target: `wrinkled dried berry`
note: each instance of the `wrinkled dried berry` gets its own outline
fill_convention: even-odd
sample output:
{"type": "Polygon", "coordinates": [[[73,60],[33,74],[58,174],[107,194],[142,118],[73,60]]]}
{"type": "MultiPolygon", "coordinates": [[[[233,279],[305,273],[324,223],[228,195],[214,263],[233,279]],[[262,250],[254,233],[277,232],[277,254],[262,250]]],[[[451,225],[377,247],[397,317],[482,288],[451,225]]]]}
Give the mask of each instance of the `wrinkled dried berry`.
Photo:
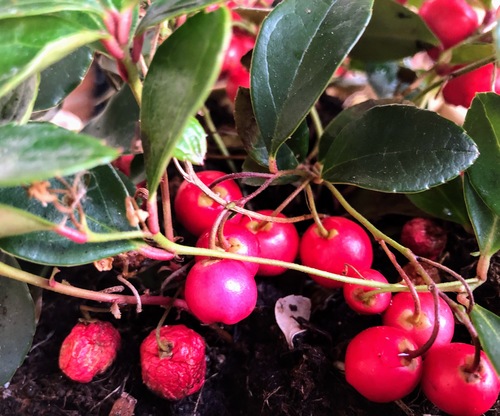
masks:
{"type": "Polygon", "coordinates": [[[446,231],[434,221],[430,219],[417,217],[404,224],[402,231],[401,238],[402,244],[409,248],[411,250],[418,256],[425,257],[435,261],[440,256],[446,246],[447,238],[446,231]]]}

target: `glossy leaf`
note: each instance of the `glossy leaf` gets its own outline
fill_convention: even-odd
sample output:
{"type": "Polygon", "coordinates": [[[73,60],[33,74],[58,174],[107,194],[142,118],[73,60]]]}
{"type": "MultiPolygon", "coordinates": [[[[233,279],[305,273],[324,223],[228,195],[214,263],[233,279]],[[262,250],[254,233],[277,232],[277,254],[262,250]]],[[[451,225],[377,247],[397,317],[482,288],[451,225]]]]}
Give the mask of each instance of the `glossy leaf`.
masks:
{"type": "Polygon", "coordinates": [[[407,195],[408,199],[416,206],[426,213],[442,219],[460,224],[469,230],[471,226],[468,215],[464,199],[462,179],[459,177],[442,185],[430,189],[426,191],[407,195]]]}
{"type": "MultiPolygon", "coordinates": [[[[0,315],[0,361],[2,364],[0,367],[0,386],[9,382],[16,371],[22,364],[31,346],[36,327],[35,318],[35,310],[34,303],[27,284],[4,277],[0,273],[0,309],[2,312],[0,315]]],[[[4,263],[10,266],[20,268],[16,260],[4,253],[0,252],[0,262],[4,263]]]]}
{"type": "Polygon", "coordinates": [[[98,138],[104,139],[105,143],[109,146],[123,149],[123,152],[129,152],[135,143],[139,124],[139,107],[129,87],[125,84],[109,101],[103,111],[86,125],[82,132],[98,138]]]}
{"type": "Polygon", "coordinates": [[[471,183],[485,203],[496,215],[500,216],[500,195],[499,191],[500,177],[500,115],[498,110],[500,107],[500,96],[494,93],[489,93],[485,94],[478,94],[474,100],[467,114],[464,127],[467,132],[475,141],[479,149],[480,154],[477,160],[469,170],[469,175],[471,183]]]}
{"type": "Polygon", "coordinates": [[[464,192],[466,204],[469,216],[477,239],[481,254],[489,256],[494,254],[500,250],[500,216],[496,215],[484,202],[471,184],[469,174],[466,172],[464,182],[464,192]]]}
{"type": "Polygon", "coordinates": [[[433,112],[406,105],[386,105],[372,108],[342,129],[333,142],[322,162],[323,166],[322,177],[329,182],[350,184],[373,190],[385,192],[401,192],[408,193],[422,191],[441,184],[454,178],[471,165],[478,156],[478,150],[471,138],[460,127],[433,112]]]}
{"type": "Polygon", "coordinates": [[[54,107],[61,103],[63,99],[81,83],[89,68],[93,58],[92,51],[87,47],[81,47],[43,71],[40,75],[40,83],[38,95],[35,104],[34,110],[39,111],[49,109],[54,107]]]}
{"type": "Polygon", "coordinates": [[[156,0],[147,10],[146,14],[142,19],[137,29],[137,33],[141,33],[150,27],[159,24],[168,19],[203,9],[209,5],[217,2],[219,0],[156,0]]]}
{"type": "Polygon", "coordinates": [[[55,229],[53,223],[42,218],[34,215],[24,210],[13,207],[8,205],[0,204],[0,238],[23,234],[36,231],[47,231],[55,229]]]}
{"type": "Polygon", "coordinates": [[[95,41],[105,36],[104,32],[90,29],[84,25],[91,21],[89,16],[65,13],[60,15],[48,15],[0,20],[0,97],[5,95],[32,75],[38,73],[61,59],[73,51],[85,45],[95,41]]]}
{"type": "Polygon", "coordinates": [[[471,316],[472,321],[478,333],[481,344],[484,350],[494,367],[498,375],[500,376],[500,317],[492,312],[476,304],[472,309],[471,316]]]}
{"type": "Polygon", "coordinates": [[[177,145],[190,118],[195,115],[209,94],[214,83],[219,74],[225,49],[228,43],[230,34],[230,21],[227,9],[221,8],[213,12],[197,14],[190,18],[166,40],[157,50],[144,82],[143,98],[141,112],[141,125],[147,176],[150,196],[154,196],[161,177],[177,145]]]}
{"type": "Polygon", "coordinates": [[[0,7],[0,19],[5,19],[9,18],[39,15],[59,12],[64,11],[78,11],[92,13],[102,14],[103,10],[100,1],[96,0],[19,0],[2,0],[0,7]]]}
{"type": "Polygon", "coordinates": [[[39,81],[37,76],[32,76],[2,97],[0,99],[0,125],[6,124],[12,122],[22,124],[28,121],[32,113],[39,81]]]}
{"type": "Polygon", "coordinates": [[[21,126],[9,124],[0,127],[0,148],[3,161],[0,165],[0,186],[10,186],[23,185],[31,182],[44,180],[52,177],[72,174],[85,169],[89,169],[99,165],[107,163],[115,159],[119,154],[117,150],[105,146],[100,142],[92,137],[72,132],[48,123],[31,123],[21,126]]]}
{"type": "Polygon", "coordinates": [[[193,117],[191,117],[182,135],[173,152],[173,157],[174,157],[182,161],[188,161],[197,165],[203,165],[207,149],[207,145],[206,134],[203,128],[197,119],[193,117]]]}
{"type": "Polygon", "coordinates": [[[372,0],[362,0],[354,2],[350,0],[340,0],[333,2],[325,2],[321,0],[288,0],[277,5],[264,21],[260,30],[253,54],[251,72],[251,93],[256,119],[271,159],[275,157],[280,146],[285,142],[306,116],[311,107],[326,87],[333,73],[354,45],[366,26],[371,14],[372,0]]]}
{"type": "MultiPolygon", "coordinates": [[[[100,243],[77,244],[52,232],[42,231],[0,239],[0,248],[5,251],[15,256],[34,263],[61,266],[70,266],[90,263],[99,259],[117,255],[123,252],[136,249],[138,242],[124,240],[100,243]]],[[[87,191],[82,203],[89,228],[95,233],[104,233],[135,230],[130,225],[126,217],[125,202],[125,197],[130,195],[127,187],[133,189],[133,185],[124,183],[124,179],[109,164],[92,169],[84,178],[87,191]]],[[[59,224],[64,221],[64,216],[52,206],[43,207],[41,203],[33,199],[29,199],[25,190],[21,187],[0,189],[0,204],[10,205],[39,217],[50,223],[59,224]]],[[[56,180],[51,180],[51,186],[56,189],[64,187],[56,180]]],[[[70,184],[74,181],[73,177],[65,178],[70,184]]]]}
{"type": "Polygon", "coordinates": [[[425,24],[419,15],[393,0],[376,0],[374,3],[373,15],[367,28],[363,35],[353,50],[351,56],[357,59],[368,61],[380,62],[394,60],[414,55],[415,53],[431,46],[440,44],[438,40],[425,24]]]}

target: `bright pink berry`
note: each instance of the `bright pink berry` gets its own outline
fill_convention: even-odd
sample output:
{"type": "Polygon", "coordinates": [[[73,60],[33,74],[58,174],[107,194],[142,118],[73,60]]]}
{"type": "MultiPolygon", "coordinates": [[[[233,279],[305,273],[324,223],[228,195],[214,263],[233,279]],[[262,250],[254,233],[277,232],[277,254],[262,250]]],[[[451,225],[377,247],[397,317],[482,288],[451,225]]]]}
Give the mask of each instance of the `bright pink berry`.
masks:
{"type": "MultiPolygon", "coordinates": [[[[368,292],[375,290],[377,288],[347,283],[343,285],[343,292],[346,303],[355,311],[361,314],[379,314],[386,310],[390,303],[392,296],[390,292],[378,293],[367,298],[363,296],[368,292]]],[[[347,275],[351,277],[361,277],[367,280],[388,283],[387,279],[379,272],[377,270],[371,269],[358,270],[358,274],[349,267],[348,270],[347,275]]]]}

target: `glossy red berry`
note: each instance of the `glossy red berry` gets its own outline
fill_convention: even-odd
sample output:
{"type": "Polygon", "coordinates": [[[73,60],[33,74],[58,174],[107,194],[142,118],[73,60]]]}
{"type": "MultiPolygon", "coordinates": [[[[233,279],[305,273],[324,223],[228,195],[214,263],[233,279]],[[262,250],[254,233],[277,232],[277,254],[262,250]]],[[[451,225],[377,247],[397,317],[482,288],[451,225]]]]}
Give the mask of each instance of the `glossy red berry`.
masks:
{"type": "MultiPolygon", "coordinates": [[[[316,224],[312,224],[303,235],[300,242],[300,257],[303,265],[321,270],[337,274],[342,274],[347,264],[357,269],[367,269],[371,268],[373,257],[373,252],[370,239],[368,235],[360,225],[344,217],[328,217],[321,220],[328,233],[326,237],[322,236],[318,227],[316,224]]],[[[337,288],[342,286],[342,283],[329,279],[313,275],[310,277],[321,285],[328,288],[337,288]]]]}
{"type": "MultiPolygon", "coordinates": [[[[411,295],[409,292],[402,292],[393,296],[391,303],[383,315],[383,321],[384,325],[396,327],[401,329],[408,333],[419,347],[423,345],[430,339],[433,329],[435,320],[434,307],[434,299],[432,294],[428,292],[419,293],[421,312],[420,316],[414,316],[415,304],[411,295]]],[[[451,309],[443,299],[439,298],[439,321],[440,327],[437,337],[432,346],[431,350],[441,345],[449,344],[454,334],[455,321],[453,313],[451,309]]]]}
{"type": "MultiPolygon", "coordinates": [[[[343,292],[346,303],[355,311],[361,314],[379,314],[386,310],[390,303],[392,296],[390,292],[378,293],[367,298],[363,296],[368,292],[375,290],[377,288],[347,283],[343,285],[343,292]]],[[[348,270],[347,275],[351,277],[363,278],[367,280],[388,283],[387,279],[379,272],[377,270],[371,269],[358,270],[358,274],[349,267],[348,270]]]]}
{"type": "Polygon", "coordinates": [[[413,340],[403,331],[397,328],[382,326],[377,326],[366,329],[354,337],[347,347],[345,361],[345,374],[347,382],[355,388],[361,395],[374,402],[389,402],[400,399],[408,394],[418,385],[422,371],[422,359],[418,357],[411,360],[400,355],[418,349],[413,340]]]}
{"type": "Polygon", "coordinates": [[[235,101],[238,90],[239,87],[250,88],[250,74],[244,66],[240,64],[240,65],[234,68],[229,74],[227,80],[226,89],[226,93],[231,102],[235,101]]]}
{"type": "Polygon", "coordinates": [[[179,400],[200,390],[204,383],[206,370],[205,343],[203,339],[199,334],[183,325],[173,325],[160,328],[160,342],[164,350],[158,346],[156,329],[152,331],[143,341],[140,348],[140,357],[143,383],[152,391],[167,400],[179,400]]]}
{"type": "Polygon", "coordinates": [[[483,66],[472,71],[447,81],[442,90],[444,100],[450,104],[469,108],[476,94],[482,92],[488,92],[493,91],[494,84],[493,83],[495,69],[494,64],[491,63],[483,66]]]}
{"type": "MultiPolygon", "coordinates": [[[[237,223],[228,222],[224,223],[223,234],[225,240],[223,243],[216,237],[216,249],[227,252],[250,256],[257,257],[260,255],[260,249],[259,242],[256,236],[245,227],[237,223]]],[[[205,248],[209,248],[210,238],[210,230],[200,236],[196,244],[196,247],[205,248]]],[[[242,262],[252,274],[256,275],[259,267],[259,263],[246,262],[242,262]]],[[[207,259],[209,257],[201,256],[196,256],[195,261],[199,261],[207,259]]]]}
{"type": "Polygon", "coordinates": [[[478,416],[484,413],[494,405],[500,393],[500,381],[491,363],[485,354],[481,352],[480,366],[474,371],[470,371],[474,358],[474,347],[468,344],[460,343],[451,343],[432,350],[425,356],[421,386],[423,391],[429,400],[446,413],[452,416],[478,416]]]}
{"type": "Polygon", "coordinates": [[[119,333],[110,322],[95,321],[93,322],[82,322],[75,325],[70,333],[64,340],[61,346],[59,358],[59,366],[66,376],[75,381],[83,383],[88,383],[97,375],[103,373],[112,363],[116,357],[121,342],[121,338],[119,333]]]}
{"type": "Polygon", "coordinates": [[[118,158],[112,162],[112,164],[115,168],[119,170],[127,176],[129,177],[131,172],[131,164],[134,158],[134,155],[130,154],[126,155],[123,155],[118,158]]]}
{"type": "MultiPolygon", "coordinates": [[[[208,196],[194,184],[184,181],[178,189],[174,202],[174,209],[176,217],[181,224],[193,235],[199,236],[211,227],[217,217],[224,207],[208,196]]],[[[226,180],[216,185],[212,190],[227,202],[229,202],[240,199],[242,195],[241,191],[237,184],[232,180],[226,180]]],[[[207,170],[196,174],[204,184],[209,185],[217,179],[225,175],[225,172],[207,170]]]]}
{"type": "Polygon", "coordinates": [[[186,302],[191,312],[202,322],[208,324],[218,322],[226,324],[234,324],[249,316],[255,307],[257,299],[257,287],[253,275],[241,261],[225,260],[206,260],[196,263],[187,275],[184,294],[186,302]]]}
{"type": "Polygon", "coordinates": [[[255,44],[255,38],[239,31],[235,31],[232,36],[230,43],[225,55],[221,71],[223,73],[231,72],[241,66],[241,58],[253,48],[255,44]]]}
{"type": "Polygon", "coordinates": [[[434,260],[438,259],[442,253],[446,245],[447,239],[446,231],[433,220],[432,219],[416,217],[406,222],[403,226],[401,234],[401,241],[403,245],[412,250],[414,254],[434,260]]]}
{"type": "MultiPolygon", "coordinates": [[[[265,223],[244,216],[239,223],[255,234],[259,242],[261,257],[266,259],[277,260],[288,262],[293,262],[297,256],[299,245],[299,235],[294,225],[290,223],[269,222],[265,223]]],[[[276,276],[285,272],[286,268],[278,266],[260,264],[257,274],[261,276],[276,276]]],[[[273,210],[258,210],[257,213],[270,216],[273,210]]],[[[278,218],[286,218],[284,214],[279,214],[278,218]]]]}

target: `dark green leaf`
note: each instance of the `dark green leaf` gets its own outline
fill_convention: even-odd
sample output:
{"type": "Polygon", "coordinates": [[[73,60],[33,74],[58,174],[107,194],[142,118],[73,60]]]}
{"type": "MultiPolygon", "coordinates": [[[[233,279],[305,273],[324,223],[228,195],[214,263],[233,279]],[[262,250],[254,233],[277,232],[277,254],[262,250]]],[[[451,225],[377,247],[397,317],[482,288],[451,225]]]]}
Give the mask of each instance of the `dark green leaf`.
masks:
{"type": "Polygon", "coordinates": [[[41,75],[39,90],[34,109],[36,111],[46,110],[54,107],[61,103],[64,98],[80,84],[86,74],[93,59],[91,50],[87,47],[83,47],[76,50],[70,54],[43,71],[41,75]]]}
{"type": "Polygon", "coordinates": [[[479,246],[481,254],[491,256],[500,250],[500,216],[496,215],[484,202],[471,184],[469,174],[466,172],[464,180],[464,191],[466,204],[468,212],[479,246]]]}
{"type": "Polygon", "coordinates": [[[464,198],[462,179],[459,177],[442,185],[437,186],[427,191],[407,195],[411,202],[423,211],[429,214],[442,219],[460,224],[469,231],[471,227],[464,198]]]}
{"type": "Polygon", "coordinates": [[[141,124],[147,175],[150,196],[154,196],[161,177],[189,120],[203,104],[219,74],[225,49],[228,43],[230,34],[230,21],[227,9],[221,8],[211,13],[199,13],[190,18],[165,41],[157,50],[144,82],[143,100],[141,111],[141,124]]]}
{"type": "Polygon", "coordinates": [[[393,0],[376,0],[374,3],[373,15],[367,28],[363,35],[353,50],[351,56],[357,59],[379,62],[384,61],[395,60],[413,55],[417,52],[422,50],[426,47],[439,44],[438,40],[429,29],[422,20],[419,15],[402,5],[393,0]]]}
{"type": "Polygon", "coordinates": [[[104,37],[106,33],[91,29],[85,26],[90,17],[83,15],[63,13],[59,15],[48,15],[0,20],[0,97],[5,95],[28,78],[53,64],[80,47],[104,37]]]}
{"type": "MultiPolygon", "coordinates": [[[[2,364],[0,367],[0,385],[8,383],[18,368],[24,360],[31,346],[36,327],[35,322],[35,311],[34,304],[27,285],[24,283],[7,278],[0,275],[0,309],[2,312],[0,315],[0,361],[2,364]]],[[[19,268],[15,259],[9,256],[4,253],[0,252],[0,262],[19,268]]]]}
{"type": "Polygon", "coordinates": [[[103,12],[102,6],[98,0],[29,0],[3,0],[0,6],[0,19],[4,19],[16,17],[21,17],[54,13],[64,11],[78,11],[92,13],[102,14],[103,12]]]}
{"type": "Polygon", "coordinates": [[[335,183],[342,183],[356,185],[364,188],[386,192],[402,192],[407,193],[423,191],[453,179],[472,164],[478,155],[477,147],[463,129],[433,112],[406,105],[386,105],[372,108],[355,121],[344,127],[334,141],[323,160],[323,179],[335,183]]]}
{"type": "Polygon", "coordinates": [[[478,333],[481,344],[486,354],[490,360],[499,376],[500,376],[500,317],[488,310],[476,304],[472,309],[471,316],[472,321],[478,333]]]}
{"type": "Polygon", "coordinates": [[[24,210],[7,205],[0,204],[0,238],[23,234],[36,231],[45,231],[54,229],[54,224],[40,217],[34,215],[24,210]]]}
{"type": "Polygon", "coordinates": [[[197,165],[203,165],[207,149],[207,145],[206,134],[203,128],[197,119],[192,116],[188,121],[188,123],[182,135],[173,152],[173,157],[174,157],[182,161],[188,161],[197,165]]]}
{"type": "Polygon", "coordinates": [[[372,0],[353,1],[349,0],[340,0],[333,2],[325,2],[321,0],[288,0],[279,4],[268,16],[263,23],[258,36],[253,54],[251,72],[251,91],[256,120],[271,158],[275,158],[278,150],[298,126],[327,85],[333,73],[354,45],[366,26],[371,14],[372,0]]]}
{"type": "Polygon", "coordinates": [[[141,21],[137,29],[137,33],[142,33],[148,28],[156,25],[168,19],[203,9],[209,5],[217,2],[219,0],[156,0],[148,9],[146,14],[141,21]]]}
{"type": "Polygon", "coordinates": [[[72,174],[85,169],[89,169],[99,165],[107,163],[115,159],[120,154],[116,150],[105,146],[92,137],[72,132],[48,123],[33,123],[21,126],[9,124],[0,127],[0,147],[3,161],[0,165],[0,186],[10,186],[23,185],[31,182],[44,180],[52,177],[72,174]]]}
{"type": "Polygon", "coordinates": [[[4,96],[0,98],[0,125],[12,122],[23,124],[28,121],[31,115],[36,96],[36,92],[38,87],[38,77],[36,75],[29,77],[29,78],[4,96]]]}
{"type": "Polygon", "coordinates": [[[477,94],[470,108],[465,119],[464,128],[477,144],[480,154],[477,160],[469,170],[470,180],[472,185],[489,208],[500,217],[500,195],[499,191],[500,177],[500,115],[499,111],[500,105],[500,96],[494,93],[477,94]]]}
{"type": "MultiPolygon", "coordinates": [[[[125,240],[100,243],[77,244],[52,232],[33,232],[18,236],[0,239],[0,248],[15,256],[35,263],[62,266],[69,266],[90,263],[96,260],[116,255],[123,252],[136,249],[138,243],[125,240]]],[[[135,230],[130,225],[126,217],[125,202],[125,197],[130,195],[123,180],[111,166],[105,165],[92,170],[84,177],[87,193],[83,199],[82,204],[90,230],[97,233],[105,233],[135,230]]],[[[43,207],[41,203],[33,199],[29,199],[26,192],[22,187],[0,189],[0,203],[17,207],[41,218],[48,222],[59,224],[63,222],[64,216],[52,206],[43,207]]],[[[56,180],[50,180],[53,188],[65,188],[56,180]]],[[[74,181],[73,177],[65,178],[70,184],[74,181]]],[[[126,184],[133,189],[133,184],[126,184]]]]}
{"type": "Polygon", "coordinates": [[[107,104],[104,110],[96,117],[83,129],[83,132],[92,136],[104,139],[106,144],[113,147],[123,149],[124,152],[129,152],[135,144],[139,122],[139,107],[128,85],[124,85],[119,92],[112,97],[107,104]]]}

